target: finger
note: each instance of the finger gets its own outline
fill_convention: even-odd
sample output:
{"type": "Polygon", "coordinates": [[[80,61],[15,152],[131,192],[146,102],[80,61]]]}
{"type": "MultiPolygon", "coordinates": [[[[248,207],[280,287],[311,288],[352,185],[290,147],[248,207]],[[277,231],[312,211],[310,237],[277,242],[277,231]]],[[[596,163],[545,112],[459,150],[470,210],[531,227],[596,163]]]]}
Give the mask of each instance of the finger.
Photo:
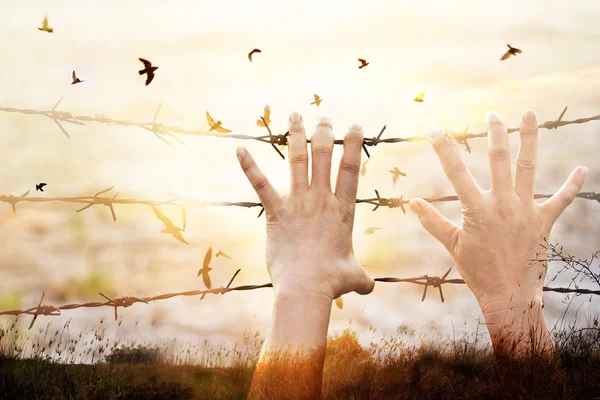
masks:
{"type": "Polygon", "coordinates": [[[359,177],[362,146],[364,137],[362,129],[358,124],[352,125],[344,138],[344,150],[340,165],[336,182],[335,194],[338,199],[349,208],[354,209],[356,200],[359,177]]]}
{"type": "Polygon", "coordinates": [[[422,199],[411,199],[409,205],[418,217],[422,225],[426,230],[446,247],[452,255],[457,243],[457,236],[459,228],[440,213],[437,209],[427,202],[422,199]]]}
{"type": "Polygon", "coordinates": [[[583,186],[587,172],[587,167],[580,166],[574,170],[566,181],[558,191],[549,199],[541,205],[543,212],[547,215],[552,225],[553,224],[574,199],[583,186]]]}
{"type": "Polygon", "coordinates": [[[323,192],[331,191],[331,170],[332,154],[334,143],[334,138],[331,121],[326,117],[321,117],[318,122],[314,134],[311,139],[312,167],[312,177],[310,185],[311,189],[323,192]]]}
{"type": "Polygon", "coordinates": [[[515,189],[518,195],[523,199],[530,199],[533,197],[535,181],[535,169],[537,161],[538,129],[536,116],[533,110],[527,108],[522,115],[520,125],[520,145],[516,163],[515,182],[515,189]]]}
{"type": "Polygon", "coordinates": [[[236,152],[240,165],[258,196],[267,213],[272,213],[280,207],[282,201],[281,197],[261,171],[248,151],[244,147],[239,147],[236,152]]]}
{"type": "Polygon", "coordinates": [[[474,204],[478,202],[481,196],[481,191],[475,181],[462,159],[442,131],[438,130],[430,133],[429,138],[439,158],[445,173],[456,192],[462,204],[474,204]]]}
{"type": "Polygon", "coordinates": [[[509,195],[512,188],[510,160],[510,151],[507,131],[503,121],[499,114],[494,111],[489,111],[486,117],[486,123],[488,127],[488,139],[489,149],[488,154],[490,167],[491,185],[491,190],[500,195],[509,195]]]}
{"type": "Polygon", "coordinates": [[[288,129],[289,133],[288,142],[288,155],[290,166],[291,194],[308,191],[308,162],[307,141],[302,117],[299,113],[295,112],[290,115],[288,123],[288,129]]]}

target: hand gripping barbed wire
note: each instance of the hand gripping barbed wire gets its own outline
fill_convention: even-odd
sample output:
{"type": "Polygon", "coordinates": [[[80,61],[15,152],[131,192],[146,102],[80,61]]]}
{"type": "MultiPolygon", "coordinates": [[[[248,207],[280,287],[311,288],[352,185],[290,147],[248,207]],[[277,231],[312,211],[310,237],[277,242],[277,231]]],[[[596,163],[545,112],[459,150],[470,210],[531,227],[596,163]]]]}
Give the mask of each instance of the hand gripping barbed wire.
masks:
{"type": "MultiPolygon", "coordinates": [[[[60,316],[62,310],[70,310],[80,308],[114,307],[114,314],[115,322],[118,318],[118,308],[126,308],[138,303],[150,304],[148,303],[182,296],[200,296],[200,301],[208,294],[223,294],[235,291],[247,291],[273,287],[272,283],[268,283],[256,285],[245,285],[230,287],[241,270],[238,268],[226,286],[211,289],[177,292],[145,297],[127,296],[112,298],[103,293],[98,293],[107,301],[68,304],[59,306],[43,305],[45,294],[44,291],[36,307],[22,310],[16,310],[0,311],[0,315],[8,315],[12,316],[29,315],[33,316],[28,329],[32,328],[38,316],[60,316]]],[[[409,278],[383,277],[375,278],[375,282],[398,283],[410,283],[424,286],[421,302],[425,300],[428,287],[438,288],[441,302],[445,301],[441,285],[448,284],[465,284],[464,279],[446,279],[452,268],[451,268],[441,277],[424,275],[419,277],[409,278]]],[[[580,288],[544,287],[543,290],[550,292],[584,294],[600,295],[600,290],[593,290],[580,288]]]]}
{"type": "MultiPolygon", "coordinates": [[[[95,114],[95,116],[78,116],[66,111],[55,111],[64,98],[61,97],[51,110],[45,111],[7,107],[0,107],[1,112],[43,116],[53,120],[66,137],[71,138],[61,122],[82,125],[86,122],[95,122],[105,124],[140,128],[152,133],[159,139],[171,147],[174,146],[163,137],[167,136],[185,146],[184,142],[175,135],[199,136],[245,140],[253,140],[270,144],[282,159],[286,158],[277,146],[287,145],[288,132],[276,135],[272,133],[271,129],[262,116],[260,117],[268,131],[268,135],[259,136],[231,133],[224,133],[203,129],[184,129],[174,125],[168,125],[156,121],[162,105],[160,103],[154,114],[152,122],[137,122],[107,118],[102,114],[95,114]]],[[[374,147],[381,144],[417,142],[428,140],[426,136],[381,138],[387,126],[385,124],[377,136],[365,137],[363,143],[363,150],[370,159],[370,154],[367,147],[374,147]]],[[[600,115],[591,116],[568,121],[562,120],[568,107],[564,107],[558,118],[538,125],[539,129],[556,129],[563,126],[573,124],[581,124],[600,120],[600,115]]],[[[468,133],[469,124],[463,132],[449,132],[446,127],[446,135],[457,144],[464,145],[469,154],[471,150],[468,140],[476,138],[487,137],[487,132],[477,133],[468,133]]],[[[508,128],[507,133],[519,132],[519,128],[508,128]]],[[[333,142],[337,145],[343,145],[343,139],[337,139],[333,142]]]]}

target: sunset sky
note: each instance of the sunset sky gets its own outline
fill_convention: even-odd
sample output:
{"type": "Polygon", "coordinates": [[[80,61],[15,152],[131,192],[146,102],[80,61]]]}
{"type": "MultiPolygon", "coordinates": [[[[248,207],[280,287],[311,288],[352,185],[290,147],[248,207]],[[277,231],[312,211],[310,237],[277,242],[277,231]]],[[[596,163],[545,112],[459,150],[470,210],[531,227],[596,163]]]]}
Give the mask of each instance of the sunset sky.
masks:
{"type": "MultiPolygon", "coordinates": [[[[196,130],[206,125],[205,110],[234,132],[261,136],[267,132],[255,122],[269,103],[274,133],[285,133],[288,115],[295,110],[303,115],[309,137],[319,116],[331,117],[336,138],[342,138],[349,126],[357,122],[371,138],[386,124],[385,137],[423,136],[435,127],[461,131],[469,124],[473,133],[485,131],[484,118],[488,110],[497,110],[513,128],[525,108],[534,108],[540,122],[556,118],[567,104],[566,120],[600,114],[600,1],[427,1],[169,1],[24,1],[0,3],[0,51],[0,106],[48,110],[63,96],[59,109],[78,115],[99,115],[148,123],[161,103],[160,122],[196,130]],[[154,81],[146,88],[138,56],[159,66],[154,81]],[[523,49],[523,53],[500,63],[507,44],[523,49]],[[45,13],[55,32],[50,34],[38,30],[45,13]],[[262,50],[250,64],[246,54],[255,47],[262,50]],[[324,100],[320,107],[309,105],[315,92],[324,100]],[[70,85],[72,69],[85,82],[70,85]],[[422,90],[427,92],[423,104],[411,101],[422,90]],[[371,63],[359,71],[357,58],[364,58],[371,63]]],[[[263,283],[269,281],[264,262],[264,218],[256,219],[257,209],[206,208],[188,211],[187,246],[159,233],[162,228],[147,206],[116,206],[117,222],[112,222],[108,208],[76,214],[74,204],[23,204],[14,216],[8,205],[0,205],[0,291],[18,290],[26,307],[34,304],[47,283],[57,284],[95,270],[118,278],[112,295],[148,295],[203,287],[196,273],[208,246],[228,252],[234,260],[214,259],[214,285],[224,285],[237,268],[242,268],[238,283],[263,283]],[[88,241],[82,246],[68,247],[67,224],[82,224],[88,241]],[[30,224],[46,225],[45,234],[29,235],[30,224]]],[[[114,185],[122,198],[167,200],[172,194],[203,200],[258,201],[237,163],[235,148],[243,143],[278,190],[286,194],[289,185],[287,164],[266,144],[228,139],[181,137],[187,146],[171,148],[141,129],[97,124],[65,125],[72,138],[67,140],[50,119],[0,112],[0,140],[4,164],[0,169],[0,193],[20,194],[42,181],[48,183],[44,196],[73,196],[89,194],[114,185]]],[[[141,319],[141,336],[156,337],[183,335],[218,340],[238,339],[246,329],[265,332],[273,301],[269,288],[258,292],[232,294],[204,299],[179,299],[128,308],[122,315],[141,319]],[[148,327],[156,314],[167,315],[157,331],[148,327]]],[[[420,302],[421,289],[405,285],[378,284],[371,296],[346,295],[344,310],[333,309],[330,334],[351,324],[367,338],[370,324],[391,335],[401,323],[424,329],[433,320],[444,333],[465,322],[467,330],[474,329],[480,310],[466,287],[448,288],[444,305],[432,289],[425,303],[420,302]]],[[[354,252],[373,276],[441,275],[453,264],[445,249],[424,231],[413,213],[386,209],[371,213],[371,207],[359,204],[355,224],[354,252]],[[370,236],[361,233],[370,226],[383,228],[370,236]]],[[[373,156],[359,185],[359,197],[371,197],[376,188],[385,196],[423,197],[454,194],[428,142],[386,145],[370,149],[373,156]],[[389,170],[396,166],[408,175],[393,186],[389,170]]],[[[585,164],[590,170],[584,191],[600,191],[600,166],[597,155],[600,122],[542,131],[536,192],[555,192],[574,167],[585,164]]],[[[555,227],[552,238],[583,258],[600,245],[597,223],[600,205],[577,200],[555,227]]],[[[485,140],[472,140],[472,155],[462,150],[464,159],[481,186],[489,187],[485,140]]],[[[64,313],[83,325],[113,314],[109,309],[64,313]]],[[[565,306],[562,295],[545,295],[548,313],[555,320],[565,306]]],[[[439,206],[452,220],[460,222],[459,203],[439,206]]],[[[163,207],[164,213],[180,224],[180,209],[163,207]]],[[[510,136],[514,160],[519,137],[510,136]]],[[[333,165],[340,161],[341,147],[336,146],[333,165]]]]}

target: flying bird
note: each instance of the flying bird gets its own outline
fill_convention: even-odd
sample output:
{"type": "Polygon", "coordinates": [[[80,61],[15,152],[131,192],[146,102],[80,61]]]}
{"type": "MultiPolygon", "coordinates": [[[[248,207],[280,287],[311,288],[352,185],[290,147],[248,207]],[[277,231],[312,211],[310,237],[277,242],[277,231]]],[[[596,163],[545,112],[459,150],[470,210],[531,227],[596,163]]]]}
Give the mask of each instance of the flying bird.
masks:
{"type": "Polygon", "coordinates": [[[256,48],[254,49],[249,53],[248,54],[248,59],[249,59],[251,63],[252,61],[252,57],[254,53],[261,53],[261,50],[256,48]]]}
{"type": "MultiPolygon", "coordinates": [[[[264,108],[264,115],[263,117],[267,125],[271,123],[270,116],[270,110],[269,105],[266,105],[264,108]]],[[[260,119],[257,120],[257,125],[264,127],[266,126],[264,122],[260,119]]]]}
{"type": "Polygon", "coordinates": [[[228,259],[233,259],[229,255],[220,250],[215,254],[215,258],[219,258],[217,257],[221,256],[228,259]]]}
{"type": "Polygon", "coordinates": [[[216,130],[215,131],[223,133],[227,133],[232,132],[232,131],[223,127],[222,126],[222,122],[220,121],[216,121],[216,123],[210,115],[208,111],[206,111],[206,113],[207,121],[210,126],[210,131],[216,130]]]}
{"type": "Polygon", "coordinates": [[[48,20],[47,15],[45,15],[42,24],[42,28],[38,27],[38,30],[43,31],[50,33],[53,33],[53,28],[50,27],[48,23],[48,20]]]}
{"type": "Polygon", "coordinates": [[[358,61],[362,64],[357,68],[361,69],[367,66],[368,64],[369,66],[369,62],[365,62],[367,61],[363,59],[358,59],[358,61]]]}
{"type": "Polygon", "coordinates": [[[40,183],[35,185],[36,187],[36,191],[39,191],[44,192],[43,187],[47,185],[46,183],[40,183]]]}
{"type": "Polygon", "coordinates": [[[154,206],[152,206],[154,213],[159,220],[165,225],[165,229],[160,232],[162,233],[169,234],[173,236],[177,240],[185,244],[189,244],[182,236],[181,232],[185,230],[185,222],[184,224],[184,229],[174,226],[172,222],[154,206]]]}
{"type": "Polygon", "coordinates": [[[501,61],[506,60],[510,57],[512,56],[516,56],[518,54],[522,53],[522,50],[513,47],[508,44],[507,45],[509,49],[500,59],[501,61]]]}
{"type": "Polygon", "coordinates": [[[212,247],[209,247],[205,255],[202,268],[198,270],[198,272],[197,276],[203,275],[202,276],[203,282],[207,289],[211,289],[211,280],[209,274],[209,272],[213,269],[209,267],[209,266],[212,256],[212,247]]]}
{"type": "Polygon", "coordinates": [[[426,93],[427,92],[421,92],[418,96],[413,99],[416,102],[422,102],[424,101],[424,97],[426,93]]]}
{"type": "Polygon", "coordinates": [[[343,309],[343,301],[341,296],[337,298],[336,297],[335,302],[336,306],[340,309],[343,309]]]}
{"type": "Polygon", "coordinates": [[[364,177],[366,173],[366,165],[370,160],[370,158],[368,158],[362,165],[360,171],[360,175],[364,177]]]}
{"type": "Polygon", "coordinates": [[[370,235],[374,233],[378,230],[383,229],[379,227],[370,227],[363,232],[366,235],[370,235]]]}
{"type": "Polygon", "coordinates": [[[154,66],[152,66],[151,62],[145,59],[141,58],[139,58],[139,62],[140,60],[144,65],[144,69],[138,71],[140,75],[146,74],[147,76],[146,80],[145,85],[148,86],[154,78],[155,74],[154,71],[155,71],[160,67],[154,66]]]}
{"type": "Polygon", "coordinates": [[[396,167],[393,168],[395,169],[388,171],[393,174],[393,181],[394,187],[400,175],[401,176],[405,177],[406,175],[406,174],[402,172],[396,167]]]}
{"type": "Polygon", "coordinates": [[[76,73],[73,69],[72,76],[72,85],[75,84],[80,83],[85,81],[79,79],[76,75],[76,73]]]}
{"type": "Polygon", "coordinates": [[[315,101],[309,104],[313,105],[311,104],[316,104],[316,106],[319,106],[321,104],[322,100],[317,94],[314,94],[314,99],[315,101]]]}

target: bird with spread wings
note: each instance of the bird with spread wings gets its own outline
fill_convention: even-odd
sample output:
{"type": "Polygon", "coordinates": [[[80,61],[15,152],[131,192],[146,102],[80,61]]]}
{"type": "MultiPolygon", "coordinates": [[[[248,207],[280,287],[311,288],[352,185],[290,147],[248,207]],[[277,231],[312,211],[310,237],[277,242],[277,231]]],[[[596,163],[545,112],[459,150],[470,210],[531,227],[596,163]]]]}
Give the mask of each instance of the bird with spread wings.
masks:
{"type": "Polygon", "coordinates": [[[257,120],[257,125],[263,127],[267,126],[264,123],[269,124],[271,123],[270,116],[270,110],[269,105],[266,105],[264,108],[264,114],[263,119],[264,117],[264,122],[260,119],[257,120]]]}
{"type": "Polygon", "coordinates": [[[317,94],[314,94],[314,102],[310,103],[311,105],[314,104],[317,106],[319,106],[321,104],[322,100],[317,94]]]}
{"type": "Polygon", "coordinates": [[[213,118],[210,115],[208,111],[206,111],[206,115],[207,121],[210,127],[210,131],[214,130],[218,132],[224,133],[228,133],[232,132],[232,131],[223,127],[222,128],[222,123],[221,121],[217,121],[215,122],[213,118]]]}
{"type": "Polygon", "coordinates": [[[185,231],[186,227],[185,207],[182,207],[183,211],[183,228],[176,227],[164,214],[154,206],[152,206],[153,211],[155,215],[158,219],[160,221],[165,225],[165,229],[160,232],[162,233],[169,234],[173,236],[177,240],[185,244],[189,244],[182,236],[181,232],[185,231]]]}
{"type": "Polygon", "coordinates": [[[42,27],[38,27],[38,30],[43,31],[50,33],[53,33],[53,28],[50,27],[48,21],[47,15],[45,15],[42,23],[42,27]]]}
{"type": "Polygon", "coordinates": [[[211,289],[212,285],[210,275],[209,277],[209,272],[213,269],[209,267],[210,262],[212,258],[212,246],[211,248],[210,246],[205,255],[202,268],[198,270],[198,272],[197,276],[203,275],[202,276],[203,282],[207,289],[211,289]]]}

